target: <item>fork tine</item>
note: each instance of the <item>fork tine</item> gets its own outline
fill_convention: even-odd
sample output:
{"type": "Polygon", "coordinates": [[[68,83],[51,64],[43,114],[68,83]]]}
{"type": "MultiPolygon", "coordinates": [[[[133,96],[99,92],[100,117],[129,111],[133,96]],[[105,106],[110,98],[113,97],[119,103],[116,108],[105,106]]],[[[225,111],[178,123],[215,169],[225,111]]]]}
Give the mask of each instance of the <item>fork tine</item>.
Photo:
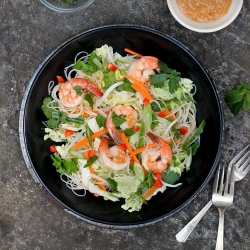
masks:
{"type": "Polygon", "coordinates": [[[231,173],[229,174],[231,174],[230,183],[229,190],[229,194],[233,195],[234,193],[234,182],[235,184],[234,177],[234,167],[235,167],[234,165],[231,169],[231,173]]]}
{"type": "Polygon", "coordinates": [[[215,177],[214,182],[213,190],[216,190],[217,193],[218,187],[220,174],[221,164],[219,164],[215,177]]]}
{"type": "Polygon", "coordinates": [[[250,146],[250,144],[248,145],[243,149],[232,159],[230,163],[234,163],[238,161],[247,150],[250,146]]]}
{"type": "Polygon", "coordinates": [[[249,151],[243,156],[242,157],[236,164],[235,162],[235,166],[240,169],[244,169],[248,164],[250,161],[250,151],[249,151]],[[242,165],[242,166],[239,165],[243,164],[242,165]]]}

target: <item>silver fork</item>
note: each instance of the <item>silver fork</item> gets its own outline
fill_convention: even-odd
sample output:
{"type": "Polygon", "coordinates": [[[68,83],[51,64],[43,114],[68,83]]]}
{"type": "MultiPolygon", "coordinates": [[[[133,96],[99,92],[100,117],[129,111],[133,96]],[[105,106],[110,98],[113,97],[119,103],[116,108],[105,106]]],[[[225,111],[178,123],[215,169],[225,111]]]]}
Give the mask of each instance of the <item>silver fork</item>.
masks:
{"type": "Polygon", "coordinates": [[[215,178],[212,197],[212,203],[218,208],[219,212],[219,222],[216,246],[215,250],[223,250],[224,227],[224,214],[226,209],[233,204],[234,192],[234,175],[233,171],[234,165],[230,165],[229,163],[226,176],[225,175],[225,168],[224,164],[221,171],[221,166],[220,164],[215,178]]]}
{"type": "MultiPolygon", "coordinates": [[[[230,166],[234,163],[234,182],[239,181],[245,177],[250,170],[250,144],[249,144],[234,157],[229,164],[230,166]]],[[[185,242],[199,222],[203,217],[211,206],[212,204],[212,200],[207,203],[207,205],[186,225],[176,236],[177,241],[181,242],[185,242]]]]}

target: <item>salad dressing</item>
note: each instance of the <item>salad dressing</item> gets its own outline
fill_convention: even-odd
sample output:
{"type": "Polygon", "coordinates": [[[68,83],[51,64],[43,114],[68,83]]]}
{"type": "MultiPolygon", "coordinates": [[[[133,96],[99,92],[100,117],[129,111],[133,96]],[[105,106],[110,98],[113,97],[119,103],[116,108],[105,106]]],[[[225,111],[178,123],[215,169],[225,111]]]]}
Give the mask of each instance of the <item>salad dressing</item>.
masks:
{"type": "Polygon", "coordinates": [[[176,2],[182,13],[190,19],[197,22],[203,23],[207,23],[216,21],[226,15],[232,3],[232,0],[176,0],[176,2]]]}

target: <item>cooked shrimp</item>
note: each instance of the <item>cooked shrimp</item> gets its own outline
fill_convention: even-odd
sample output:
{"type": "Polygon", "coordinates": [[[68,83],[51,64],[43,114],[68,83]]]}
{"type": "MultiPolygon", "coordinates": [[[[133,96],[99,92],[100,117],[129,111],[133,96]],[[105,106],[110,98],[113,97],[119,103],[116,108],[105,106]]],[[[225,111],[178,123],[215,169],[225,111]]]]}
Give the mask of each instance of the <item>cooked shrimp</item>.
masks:
{"type": "Polygon", "coordinates": [[[148,81],[150,75],[155,74],[155,70],[159,72],[160,72],[160,69],[158,63],[158,58],[150,56],[144,56],[134,62],[133,62],[128,70],[128,75],[138,80],[139,81],[144,83],[148,81]]]}
{"type": "Polygon", "coordinates": [[[110,169],[115,170],[121,170],[129,166],[130,160],[130,158],[126,152],[121,150],[118,145],[112,146],[113,147],[109,148],[109,140],[106,138],[102,138],[99,147],[99,155],[102,162],[102,163],[110,169]]]}
{"type": "Polygon", "coordinates": [[[107,118],[106,125],[107,128],[111,137],[112,137],[117,145],[121,145],[123,143],[121,137],[114,124],[112,118],[112,112],[113,112],[118,116],[119,116],[127,120],[122,124],[121,123],[120,128],[123,130],[128,129],[133,127],[137,121],[137,113],[131,106],[125,105],[119,105],[113,108],[113,109],[109,114],[107,118]]]}
{"type": "Polygon", "coordinates": [[[172,157],[172,152],[171,148],[162,138],[155,135],[150,132],[147,133],[148,136],[152,141],[154,143],[158,146],[157,147],[148,149],[146,151],[142,152],[142,164],[145,168],[145,169],[149,171],[153,171],[155,173],[161,173],[165,170],[167,169],[170,164],[172,157]]]}
{"type": "Polygon", "coordinates": [[[97,87],[85,79],[81,78],[74,78],[64,83],[60,83],[59,97],[62,103],[65,107],[75,107],[79,105],[83,100],[84,95],[78,95],[76,90],[74,89],[77,85],[78,86],[84,91],[86,90],[92,93],[96,96],[102,96],[103,94],[97,87]]]}

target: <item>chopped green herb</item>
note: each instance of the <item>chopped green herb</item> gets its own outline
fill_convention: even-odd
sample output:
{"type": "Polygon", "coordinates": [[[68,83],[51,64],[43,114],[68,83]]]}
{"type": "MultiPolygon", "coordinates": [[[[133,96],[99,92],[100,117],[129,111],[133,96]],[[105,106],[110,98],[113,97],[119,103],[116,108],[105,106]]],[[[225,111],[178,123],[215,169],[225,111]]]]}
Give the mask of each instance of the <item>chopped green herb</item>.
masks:
{"type": "Polygon", "coordinates": [[[84,168],[91,166],[98,158],[98,156],[94,156],[88,159],[86,165],[85,163],[84,168]]]}
{"type": "Polygon", "coordinates": [[[113,179],[111,179],[110,177],[106,179],[108,182],[112,190],[117,191],[117,182],[113,179]]]}
{"type": "Polygon", "coordinates": [[[228,92],[225,97],[225,101],[228,107],[231,111],[234,116],[237,116],[241,110],[247,111],[250,107],[250,85],[241,83],[234,89],[228,92]]]}
{"type": "Polygon", "coordinates": [[[173,184],[171,185],[175,184],[176,181],[179,180],[180,176],[180,174],[176,172],[172,171],[167,172],[169,173],[165,172],[163,172],[162,176],[162,180],[167,183],[169,184],[173,184]]]}
{"type": "Polygon", "coordinates": [[[67,161],[62,159],[61,158],[58,153],[54,154],[51,154],[51,159],[53,160],[53,164],[55,167],[57,172],[62,174],[67,173],[65,174],[69,175],[78,171],[77,163],[76,159],[72,159],[71,161],[67,161]]]}
{"type": "Polygon", "coordinates": [[[118,116],[113,112],[112,113],[112,120],[116,128],[117,127],[118,127],[125,122],[126,122],[126,119],[123,118],[118,116]]]}
{"type": "Polygon", "coordinates": [[[99,114],[96,116],[96,121],[99,127],[99,128],[107,126],[106,125],[106,118],[102,116],[99,114]]]}
{"type": "Polygon", "coordinates": [[[73,89],[76,91],[77,95],[82,95],[83,92],[80,86],[75,86],[73,89]]]}
{"type": "Polygon", "coordinates": [[[91,94],[87,94],[84,96],[84,100],[86,100],[89,104],[92,109],[94,104],[93,100],[93,96],[95,95],[91,94]]]}

